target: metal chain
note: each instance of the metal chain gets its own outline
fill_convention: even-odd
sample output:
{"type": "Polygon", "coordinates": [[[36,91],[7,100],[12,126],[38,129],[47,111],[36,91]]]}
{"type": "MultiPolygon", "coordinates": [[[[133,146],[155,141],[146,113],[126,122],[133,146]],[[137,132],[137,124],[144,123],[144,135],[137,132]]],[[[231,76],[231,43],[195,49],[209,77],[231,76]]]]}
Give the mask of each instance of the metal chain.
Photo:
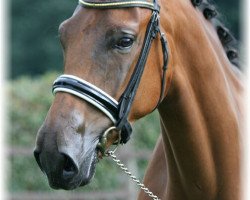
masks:
{"type": "Polygon", "coordinates": [[[129,168],[126,168],[124,164],[121,163],[121,162],[114,153],[114,151],[108,151],[106,154],[112,158],[112,159],[122,170],[123,171],[140,187],[146,194],[154,200],[160,200],[160,198],[159,198],[155,195],[146,187],[145,186],[143,183],[141,183],[139,179],[138,179],[134,176],[132,174],[128,169],[129,168]]]}

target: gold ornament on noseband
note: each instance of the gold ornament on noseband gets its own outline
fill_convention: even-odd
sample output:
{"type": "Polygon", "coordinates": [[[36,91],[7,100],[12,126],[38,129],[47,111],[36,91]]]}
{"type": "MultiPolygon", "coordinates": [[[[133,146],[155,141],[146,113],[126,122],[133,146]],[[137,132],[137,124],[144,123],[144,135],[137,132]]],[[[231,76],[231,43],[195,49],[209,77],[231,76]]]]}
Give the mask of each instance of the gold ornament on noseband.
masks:
{"type": "Polygon", "coordinates": [[[100,139],[98,144],[97,145],[97,149],[101,154],[101,156],[106,156],[108,157],[110,151],[115,152],[117,148],[120,143],[121,137],[121,132],[117,130],[118,129],[114,126],[113,126],[109,128],[104,132],[104,133],[100,139]],[[111,132],[113,131],[116,130],[118,135],[118,139],[114,142],[113,142],[111,146],[115,146],[116,147],[112,150],[111,151],[109,146],[107,149],[108,141],[109,134],[113,134],[111,132]]]}

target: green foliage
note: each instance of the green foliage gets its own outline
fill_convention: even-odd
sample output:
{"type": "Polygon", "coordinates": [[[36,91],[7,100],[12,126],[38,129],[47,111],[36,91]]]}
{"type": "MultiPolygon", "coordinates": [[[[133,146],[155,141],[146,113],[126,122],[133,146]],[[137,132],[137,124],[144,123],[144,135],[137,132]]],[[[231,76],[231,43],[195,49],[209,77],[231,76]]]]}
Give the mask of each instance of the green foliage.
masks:
{"type": "MultiPolygon", "coordinates": [[[[8,189],[10,193],[26,191],[44,191],[48,192],[55,191],[49,188],[46,178],[42,173],[38,167],[33,156],[33,150],[35,143],[36,134],[44,119],[53,99],[53,96],[51,92],[51,85],[58,74],[54,72],[55,73],[48,73],[43,76],[34,78],[22,77],[10,82],[8,87],[9,99],[9,113],[10,125],[7,139],[8,141],[8,145],[14,149],[19,148],[30,150],[27,155],[23,155],[18,152],[8,157],[8,161],[11,168],[11,175],[9,178],[8,189]]],[[[100,190],[111,191],[123,187],[128,177],[124,176],[114,163],[109,159],[104,159],[98,163],[96,174],[91,184],[86,187],[77,189],[76,191],[91,191],[100,190]]],[[[134,150],[137,151],[144,149],[152,150],[159,135],[160,130],[157,113],[156,112],[143,119],[139,122],[135,123],[134,130],[130,143],[134,144],[134,150]]],[[[138,162],[140,168],[139,174],[142,179],[148,161],[140,160],[138,162]]],[[[122,151],[126,149],[126,144],[124,147],[120,147],[122,151]]]]}
{"type": "Polygon", "coordinates": [[[9,99],[8,104],[10,125],[7,140],[10,147],[16,148],[18,147],[30,149],[29,155],[26,156],[14,155],[9,156],[9,162],[11,169],[11,174],[9,182],[9,190],[14,191],[46,190],[50,189],[45,178],[37,166],[34,159],[32,150],[35,143],[36,133],[39,127],[42,123],[45,117],[53,98],[51,94],[51,85],[56,76],[56,73],[52,73],[36,79],[26,77],[22,77],[17,80],[10,82],[8,87],[9,99]]]}
{"type": "Polygon", "coordinates": [[[55,72],[50,74],[47,74],[41,78],[32,79],[27,77],[21,77],[20,79],[13,81],[9,87],[9,94],[10,102],[9,108],[11,125],[10,128],[10,134],[9,141],[11,145],[20,145],[24,146],[34,144],[35,140],[36,133],[39,127],[44,119],[52,101],[51,86],[56,76],[55,72]]]}
{"type": "Polygon", "coordinates": [[[10,39],[11,43],[11,77],[16,77],[23,74],[30,75],[38,75],[49,70],[62,69],[62,64],[63,60],[62,56],[62,52],[58,37],[58,28],[60,23],[71,16],[77,4],[77,0],[63,0],[59,1],[55,0],[47,1],[25,0],[12,0],[10,5],[11,7],[11,35],[10,39]]]}
{"type": "Polygon", "coordinates": [[[52,191],[49,187],[48,183],[45,176],[38,167],[35,160],[32,155],[31,151],[29,156],[12,155],[10,158],[11,174],[8,187],[9,191],[9,192],[36,191],[52,191]]]}
{"type": "Polygon", "coordinates": [[[136,123],[134,126],[134,128],[138,134],[134,135],[133,136],[136,141],[136,143],[135,150],[139,150],[144,148],[146,143],[147,145],[147,147],[151,149],[155,146],[155,140],[157,139],[154,137],[160,133],[160,128],[158,112],[155,112],[141,119],[140,118],[140,123],[136,123]]]}

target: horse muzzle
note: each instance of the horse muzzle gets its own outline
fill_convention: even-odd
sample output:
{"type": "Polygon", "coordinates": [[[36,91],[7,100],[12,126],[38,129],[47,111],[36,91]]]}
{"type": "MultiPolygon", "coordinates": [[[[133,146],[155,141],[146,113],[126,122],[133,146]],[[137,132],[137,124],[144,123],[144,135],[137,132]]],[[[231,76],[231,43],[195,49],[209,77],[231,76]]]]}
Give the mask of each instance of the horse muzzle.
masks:
{"type": "Polygon", "coordinates": [[[41,129],[38,134],[41,137],[38,137],[34,154],[36,160],[40,168],[47,177],[49,182],[50,186],[55,189],[61,189],[70,190],[89,183],[95,172],[96,163],[98,162],[96,148],[97,142],[93,143],[91,138],[85,140],[89,140],[82,143],[82,136],[78,134],[68,133],[67,137],[59,137],[51,130],[46,130],[42,128],[41,129]]]}
{"type": "Polygon", "coordinates": [[[96,152],[93,152],[86,156],[83,163],[79,166],[75,160],[68,154],[59,152],[55,153],[47,152],[44,151],[40,152],[35,149],[34,155],[38,164],[40,168],[46,175],[48,179],[50,187],[56,189],[60,189],[71,190],[89,183],[95,172],[95,168],[97,161],[96,152]]]}

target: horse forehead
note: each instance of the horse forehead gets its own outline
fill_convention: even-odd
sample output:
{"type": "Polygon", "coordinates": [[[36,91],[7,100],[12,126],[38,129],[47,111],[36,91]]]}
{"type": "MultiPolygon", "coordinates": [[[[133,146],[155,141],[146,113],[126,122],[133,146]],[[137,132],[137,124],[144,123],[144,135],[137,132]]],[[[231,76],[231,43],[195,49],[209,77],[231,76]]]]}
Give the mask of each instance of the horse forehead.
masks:
{"type": "MultiPolygon", "coordinates": [[[[84,30],[90,31],[91,28],[97,29],[107,29],[111,27],[120,28],[118,27],[125,28],[134,29],[135,33],[142,29],[147,23],[151,13],[151,10],[138,7],[127,8],[121,9],[100,9],[86,8],[80,5],[78,5],[74,12],[73,16],[61,24],[59,28],[59,33],[72,33],[68,35],[72,35],[74,33],[80,33],[86,31],[84,30]]],[[[93,2],[111,2],[109,1],[90,1],[93,2]]],[[[62,35],[64,34],[59,34],[62,35]]]]}
{"type": "Polygon", "coordinates": [[[139,23],[144,17],[143,13],[141,8],[136,7],[132,8],[116,9],[99,9],[85,8],[79,5],[75,11],[74,15],[69,19],[69,23],[70,21],[72,25],[76,25],[83,24],[80,26],[95,26],[98,24],[111,25],[116,26],[129,25],[133,26],[134,25],[138,25],[139,23]]]}

